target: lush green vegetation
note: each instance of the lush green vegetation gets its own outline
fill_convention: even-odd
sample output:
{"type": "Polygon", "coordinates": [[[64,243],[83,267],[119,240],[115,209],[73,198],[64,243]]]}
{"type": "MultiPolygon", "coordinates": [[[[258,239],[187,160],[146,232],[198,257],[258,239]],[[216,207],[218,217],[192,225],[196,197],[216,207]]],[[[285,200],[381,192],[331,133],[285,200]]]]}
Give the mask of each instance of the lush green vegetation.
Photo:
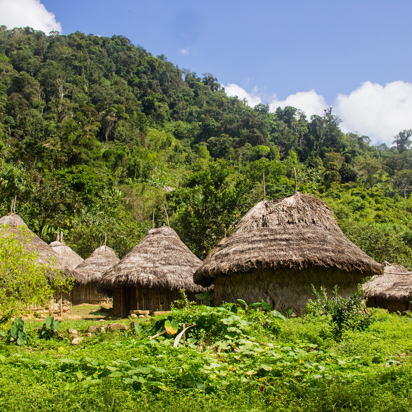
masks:
{"type": "Polygon", "coordinates": [[[20,316],[28,313],[31,305],[47,306],[56,290],[61,290],[70,291],[71,287],[71,280],[64,277],[60,272],[52,268],[53,261],[42,264],[37,263],[38,253],[34,250],[27,250],[25,245],[33,235],[24,227],[19,228],[16,234],[8,233],[8,226],[0,226],[0,324],[8,322],[12,317],[20,316]]]}
{"type": "Polygon", "coordinates": [[[247,209],[262,198],[262,174],[265,173],[267,199],[273,199],[292,194],[294,189],[293,168],[298,170],[298,190],[320,196],[333,208],[344,232],[366,252],[379,261],[398,261],[412,269],[411,198],[412,152],[409,148],[411,131],[401,131],[394,139],[394,147],[371,145],[368,137],[352,133],[344,134],[339,127],[339,119],[328,108],[323,115],[309,118],[291,106],[271,112],[262,104],[252,108],[237,98],[228,97],[213,75],[207,73],[201,76],[188,70],[181,70],[162,56],[155,57],[123,36],[101,37],[77,32],[64,37],[56,32],[49,36],[29,28],[8,30],[3,26],[0,32],[0,214],[7,213],[13,198],[17,195],[17,210],[35,233],[50,242],[58,229],[65,231],[65,240],[85,258],[99,245],[99,238],[107,231],[109,243],[121,257],[139,241],[148,229],[154,207],[156,224],[166,223],[163,205],[167,205],[170,221],[186,244],[200,257],[204,257],[225,232],[230,230],[247,209]]]}
{"type": "MultiPolygon", "coordinates": [[[[302,318],[283,319],[280,314],[257,307],[230,304],[216,308],[197,306],[174,310],[168,318],[141,319],[127,331],[98,333],[84,339],[79,345],[71,345],[71,337],[66,331],[68,327],[85,331],[89,325],[108,324],[100,321],[62,321],[58,333],[50,317],[44,325],[31,321],[26,331],[27,344],[19,346],[13,341],[0,340],[0,409],[5,410],[124,411],[129,410],[202,411],[252,411],[271,410],[304,411],[359,410],[366,411],[409,410],[412,406],[411,389],[412,318],[377,310],[368,325],[358,328],[353,322],[357,309],[347,319],[351,319],[341,336],[335,336],[333,324],[333,310],[322,315],[313,312],[302,318]],[[178,333],[184,326],[188,327],[186,340],[182,337],[177,347],[172,346],[178,333]]],[[[339,302],[348,309],[352,304],[349,299],[339,302]]],[[[317,307],[329,308],[321,300],[317,307]]]]}

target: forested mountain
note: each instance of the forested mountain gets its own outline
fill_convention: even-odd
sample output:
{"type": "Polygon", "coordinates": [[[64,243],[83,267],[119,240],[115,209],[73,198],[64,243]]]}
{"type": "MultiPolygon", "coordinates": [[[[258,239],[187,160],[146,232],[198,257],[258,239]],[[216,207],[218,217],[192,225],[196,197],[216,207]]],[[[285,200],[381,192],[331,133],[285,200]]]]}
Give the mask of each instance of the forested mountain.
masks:
{"type": "Polygon", "coordinates": [[[202,258],[236,223],[242,214],[263,197],[262,176],[265,172],[267,199],[281,198],[294,192],[293,167],[297,170],[299,191],[322,197],[334,209],[342,229],[362,249],[378,260],[398,261],[412,269],[411,191],[412,183],[412,152],[409,148],[412,131],[404,130],[394,137],[394,147],[372,146],[368,137],[352,133],[344,134],[331,108],[326,108],[324,116],[307,117],[294,107],[278,108],[274,114],[263,103],[253,108],[237,98],[229,97],[213,75],[207,73],[200,76],[186,69],[180,69],[162,55],[155,57],[123,36],[101,37],[78,32],[65,36],[55,32],[49,36],[29,28],[8,30],[2,25],[0,34],[0,213],[8,213],[13,197],[17,198],[16,210],[34,231],[46,241],[52,241],[57,230],[64,230],[66,242],[86,258],[107,232],[109,243],[121,257],[137,243],[152,224],[153,208],[156,225],[166,224],[167,218],[193,252],[202,258]]]}

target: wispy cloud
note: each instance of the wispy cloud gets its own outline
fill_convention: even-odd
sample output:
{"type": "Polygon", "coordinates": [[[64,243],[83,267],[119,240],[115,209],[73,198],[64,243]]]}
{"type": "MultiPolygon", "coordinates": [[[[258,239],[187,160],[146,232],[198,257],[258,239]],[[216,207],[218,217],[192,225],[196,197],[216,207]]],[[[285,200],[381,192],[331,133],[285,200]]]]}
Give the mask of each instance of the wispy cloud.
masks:
{"type": "MultiPolygon", "coordinates": [[[[333,106],[333,113],[342,119],[341,129],[345,132],[357,132],[363,135],[368,135],[374,143],[383,142],[389,144],[393,141],[393,136],[402,130],[412,128],[412,83],[397,81],[389,83],[384,86],[367,81],[349,94],[339,94],[331,105],[314,90],[292,94],[284,100],[278,100],[276,96],[269,101],[270,110],[275,111],[277,107],[293,106],[303,111],[309,117],[314,114],[323,115],[325,107],[333,106]]],[[[257,104],[262,103],[262,99],[259,95],[256,87],[249,93],[236,84],[228,84],[225,88],[228,96],[237,96],[241,99],[245,99],[252,108],[257,104]]]]}
{"type": "Polygon", "coordinates": [[[56,21],[55,15],[47,10],[43,4],[41,4],[40,0],[0,0],[0,24],[6,26],[10,29],[17,27],[24,27],[29,26],[36,30],[40,30],[48,33],[51,31],[62,31],[61,23],[56,21]]]}
{"type": "Polygon", "coordinates": [[[187,49],[181,49],[180,52],[182,55],[188,55],[189,54],[189,50],[187,49]]]}

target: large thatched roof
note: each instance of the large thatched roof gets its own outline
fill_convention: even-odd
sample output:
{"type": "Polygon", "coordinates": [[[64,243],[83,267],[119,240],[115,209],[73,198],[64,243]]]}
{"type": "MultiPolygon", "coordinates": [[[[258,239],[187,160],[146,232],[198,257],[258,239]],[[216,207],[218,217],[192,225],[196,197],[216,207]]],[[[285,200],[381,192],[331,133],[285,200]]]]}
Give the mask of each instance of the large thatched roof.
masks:
{"type": "Polygon", "coordinates": [[[292,196],[282,200],[272,201],[263,201],[254,206],[240,221],[233,232],[231,237],[225,238],[212,250],[194,276],[194,281],[198,284],[205,286],[210,285],[216,277],[229,276],[238,273],[244,273],[257,269],[268,269],[287,268],[296,270],[315,267],[334,268],[346,271],[357,271],[369,276],[382,273],[384,267],[373,260],[352,243],[343,233],[339,227],[333,215],[333,211],[321,200],[314,196],[297,193],[292,196]]]}
{"type": "Polygon", "coordinates": [[[82,258],[67,245],[64,243],[56,240],[50,243],[50,246],[55,254],[59,256],[64,266],[70,269],[74,269],[83,262],[83,258],[82,258]]]}
{"type": "Polygon", "coordinates": [[[85,260],[76,267],[76,271],[83,275],[83,283],[95,282],[101,279],[103,273],[118,263],[120,260],[115,253],[110,247],[106,246],[101,246],[93,252],[91,256],[85,260]]]}
{"type": "Polygon", "coordinates": [[[74,278],[77,280],[80,276],[76,271],[69,267],[65,266],[65,262],[61,259],[59,255],[56,255],[51,247],[28,229],[27,226],[20,216],[13,214],[9,214],[0,218],[0,226],[8,225],[7,231],[13,234],[18,238],[20,237],[20,233],[19,228],[21,227],[26,228],[29,237],[26,246],[28,251],[36,250],[38,254],[38,262],[42,264],[50,263],[51,261],[55,259],[54,269],[55,268],[62,271],[66,277],[74,278]]]}
{"type": "Polygon", "coordinates": [[[188,248],[179,238],[175,231],[169,227],[159,227],[161,228],[151,229],[143,240],[128,253],[120,262],[105,273],[99,283],[99,288],[103,290],[109,290],[121,285],[128,286],[146,287],[148,288],[161,287],[171,289],[185,289],[191,292],[203,291],[204,289],[193,282],[193,275],[196,270],[202,263],[188,248]]]}
{"type": "Polygon", "coordinates": [[[376,275],[362,286],[364,291],[365,297],[370,298],[375,298],[373,297],[382,298],[388,300],[394,300],[405,301],[409,300],[412,290],[412,272],[409,271],[401,265],[397,264],[389,264],[385,267],[383,275],[376,275]]]}

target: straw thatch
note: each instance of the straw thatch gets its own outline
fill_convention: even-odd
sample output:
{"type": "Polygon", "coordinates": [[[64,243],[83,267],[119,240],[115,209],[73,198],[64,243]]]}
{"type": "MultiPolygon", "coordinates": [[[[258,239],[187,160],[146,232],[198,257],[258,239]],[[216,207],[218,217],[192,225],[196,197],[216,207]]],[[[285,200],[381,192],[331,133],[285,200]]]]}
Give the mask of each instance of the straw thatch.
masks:
{"type": "Polygon", "coordinates": [[[386,264],[383,275],[373,277],[363,285],[364,294],[367,299],[367,305],[371,307],[378,307],[388,309],[389,311],[408,310],[410,306],[411,295],[412,291],[412,272],[409,271],[401,265],[394,263],[396,264],[386,264]]]}
{"type": "Polygon", "coordinates": [[[50,246],[55,254],[60,257],[60,259],[64,266],[70,269],[74,269],[83,262],[83,258],[82,258],[67,245],[64,243],[56,240],[50,243],[50,246]]]}
{"type": "Polygon", "coordinates": [[[38,262],[42,264],[47,264],[55,260],[53,267],[59,270],[67,277],[73,278],[77,280],[80,276],[74,269],[67,267],[59,255],[56,255],[51,247],[28,229],[24,221],[17,214],[9,214],[0,218],[0,226],[8,225],[7,232],[14,234],[18,238],[20,238],[20,233],[19,228],[22,227],[28,231],[29,237],[25,245],[28,251],[35,250],[38,254],[38,262]]]}
{"type": "Polygon", "coordinates": [[[241,219],[230,238],[225,238],[209,253],[202,266],[195,274],[194,279],[196,283],[205,286],[210,285],[216,277],[248,272],[254,269],[294,269],[298,270],[315,267],[336,268],[347,272],[358,271],[367,275],[382,273],[383,267],[363,252],[349,240],[345,236],[337,224],[332,211],[323,201],[311,195],[305,195],[299,193],[280,201],[262,201],[253,208],[241,219]]]}
{"type": "Polygon", "coordinates": [[[101,246],[93,252],[91,256],[85,260],[76,267],[76,271],[83,275],[83,283],[95,282],[100,280],[104,272],[105,272],[112,267],[117,264],[120,260],[115,253],[110,247],[106,246],[101,246]]]}
{"type": "Polygon", "coordinates": [[[194,276],[194,282],[206,287],[215,281],[215,300],[218,304],[222,300],[230,301],[239,298],[249,301],[265,294],[272,305],[277,308],[288,306],[302,309],[307,299],[313,297],[310,285],[331,287],[337,283],[349,293],[356,290],[356,284],[364,277],[382,273],[383,267],[368,256],[346,238],[337,223],[330,208],[321,200],[313,196],[297,193],[293,196],[282,200],[260,202],[241,219],[230,238],[224,238],[209,254],[194,276]]]}
{"type": "Polygon", "coordinates": [[[128,253],[120,262],[105,273],[99,283],[100,290],[112,290],[120,286],[131,286],[143,288],[165,288],[171,290],[185,289],[190,292],[199,292],[204,290],[204,288],[193,283],[193,273],[199,268],[202,263],[187,247],[179,238],[175,231],[169,227],[159,227],[161,228],[151,229],[143,240],[128,253]]]}

